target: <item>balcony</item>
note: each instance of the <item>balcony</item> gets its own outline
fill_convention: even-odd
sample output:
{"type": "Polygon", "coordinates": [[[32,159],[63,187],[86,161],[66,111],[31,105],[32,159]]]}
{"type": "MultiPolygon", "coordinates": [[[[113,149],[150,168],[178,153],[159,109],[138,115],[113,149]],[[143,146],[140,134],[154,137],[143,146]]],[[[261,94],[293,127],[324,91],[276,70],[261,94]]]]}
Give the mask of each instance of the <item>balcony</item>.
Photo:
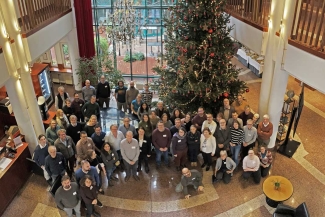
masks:
{"type": "Polygon", "coordinates": [[[227,2],[226,9],[226,13],[260,30],[264,32],[268,32],[268,19],[270,11],[271,5],[272,0],[228,0],[227,2]]]}
{"type": "Polygon", "coordinates": [[[71,0],[14,0],[16,5],[18,8],[20,16],[18,19],[19,24],[21,28],[23,35],[26,37],[38,31],[63,16],[72,11],[71,4],[71,0]]]}
{"type": "Polygon", "coordinates": [[[296,2],[295,15],[294,20],[291,32],[291,36],[289,39],[289,44],[321,58],[325,60],[325,40],[322,39],[325,37],[325,17],[324,19],[325,11],[325,0],[302,0],[296,2]]]}

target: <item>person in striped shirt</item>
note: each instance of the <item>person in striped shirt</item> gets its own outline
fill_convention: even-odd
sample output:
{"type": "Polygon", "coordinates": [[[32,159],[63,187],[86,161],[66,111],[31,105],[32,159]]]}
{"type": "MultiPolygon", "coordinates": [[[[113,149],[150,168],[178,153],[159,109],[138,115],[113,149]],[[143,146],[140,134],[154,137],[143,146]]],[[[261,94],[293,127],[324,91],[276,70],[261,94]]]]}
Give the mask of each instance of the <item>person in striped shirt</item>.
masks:
{"type": "Polygon", "coordinates": [[[238,156],[240,152],[242,144],[244,140],[244,132],[239,126],[239,125],[238,121],[234,120],[233,125],[231,129],[231,130],[230,134],[231,132],[230,148],[232,154],[232,158],[235,162],[237,166],[238,164],[238,156]]]}
{"type": "Polygon", "coordinates": [[[151,104],[153,96],[153,91],[152,93],[149,89],[149,85],[147,84],[144,85],[144,90],[141,91],[142,99],[143,102],[147,103],[148,107],[151,108],[151,104]]]}

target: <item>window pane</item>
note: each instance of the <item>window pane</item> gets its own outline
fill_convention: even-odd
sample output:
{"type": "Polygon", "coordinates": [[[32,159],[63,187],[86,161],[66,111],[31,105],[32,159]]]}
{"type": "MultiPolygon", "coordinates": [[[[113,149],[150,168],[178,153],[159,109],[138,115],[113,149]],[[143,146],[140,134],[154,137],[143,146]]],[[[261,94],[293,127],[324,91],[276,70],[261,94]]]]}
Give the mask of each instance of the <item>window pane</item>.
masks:
{"type": "Polygon", "coordinates": [[[67,44],[62,44],[62,50],[63,56],[64,66],[67,67],[71,67],[71,65],[69,53],[69,49],[67,44]]]}
{"type": "Polygon", "coordinates": [[[54,66],[58,66],[57,60],[56,56],[55,49],[53,46],[50,50],[51,58],[51,65],[54,66]]]}

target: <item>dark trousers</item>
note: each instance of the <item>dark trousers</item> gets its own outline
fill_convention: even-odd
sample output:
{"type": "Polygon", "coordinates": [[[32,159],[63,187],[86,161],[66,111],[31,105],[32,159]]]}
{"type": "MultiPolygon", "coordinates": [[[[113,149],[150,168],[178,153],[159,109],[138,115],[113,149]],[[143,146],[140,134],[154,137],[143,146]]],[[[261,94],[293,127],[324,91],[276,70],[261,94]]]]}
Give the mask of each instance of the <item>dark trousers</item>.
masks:
{"type": "Polygon", "coordinates": [[[242,143],[241,156],[241,161],[248,155],[248,151],[253,148],[254,148],[255,144],[255,142],[254,142],[250,144],[245,147],[244,147],[242,143]]]}
{"type": "Polygon", "coordinates": [[[223,180],[224,183],[227,184],[230,182],[231,178],[231,174],[228,174],[225,169],[225,171],[218,170],[216,175],[216,179],[219,180],[223,180]]]}
{"type": "Polygon", "coordinates": [[[80,112],[76,112],[75,115],[77,117],[77,121],[84,122],[84,117],[82,113],[80,112]]]}
{"type": "Polygon", "coordinates": [[[70,176],[72,175],[74,171],[74,167],[76,159],[74,155],[72,156],[71,157],[67,159],[67,172],[70,176]]]}
{"type": "Polygon", "coordinates": [[[105,101],[106,107],[107,108],[109,108],[110,98],[109,97],[103,98],[104,97],[99,97],[99,100],[98,103],[99,101],[99,105],[102,109],[105,101]]]}
{"type": "Polygon", "coordinates": [[[264,177],[266,177],[268,175],[271,165],[269,165],[269,166],[265,168],[261,166],[260,168],[261,172],[261,176],[264,177]]]}
{"type": "Polygon", "coordinates": [[[259,168],[258,170],[253,172],[254,171],[247,171],[245,172],[244,170],[243,176],[246,180],[247,179],[252,175],[255,183],[258,184],[260,183],[261,177],[261,172],[259,168]]]}
{"type": "Polygon", "coordinates": [[[202,152],[203,160],[204,160],[204,164],[207,164],[205,165],[211,166],[212,164],[212,158],[211,153],[208,153],[202,152]]]}
{"type": "Polygon", "coordinates": [[[136,161],[135,164],[132,165],[127,162],[128,161],[123,160],[124,162],[126,174],[127,178],[128,177],[132,175],[137,175],[136,172],[138,163],[136,161]]]}
{"type": "Polygon", "coordinates": [[[189,146],[189,158],[190,162],[197,162],[197,157],[199,153],[200,149],[199,145],[192,145],[194,146],[189,146]]]}
{"type": "Polygon", "coordinates": [[[138,161],[138,167],[141,168],[142,161],[144,161],[146,169],[148,166],[148,159],[147,155],[141,152],[140,153],[138,161]]]}
{"type": "Polygon", "coordinates": [[[94,205],[92,204],[85,204],[85,205],[87,209],[86,213],[86,217],[91,217],[92,213],[93,215],[94,209],[94,205]]]}
{"type": "Polygon", "coordinates": [[[225,147],[221,148],[217,147],[219,146],[217,144],[216,149],[215,155],[218,159],[220,156],[220,152],[221,150],[225,150],[227,151],[228,158],[229,157],[231,157],[232,156],[230,152],[230,150],[226,150],[227,149],[225,147]]]}
{"type": "Polygon", "coordinates": [[[185,157],[187,157],[187,153],[188,149],[187,148],[183,150],[176,150],[176,153],[173,154],[176,155],[177,153],[177,157],[174,158],[175,165],[178,167],[181,165],[185,165],[186,163],[187,158],[185,157]]]}

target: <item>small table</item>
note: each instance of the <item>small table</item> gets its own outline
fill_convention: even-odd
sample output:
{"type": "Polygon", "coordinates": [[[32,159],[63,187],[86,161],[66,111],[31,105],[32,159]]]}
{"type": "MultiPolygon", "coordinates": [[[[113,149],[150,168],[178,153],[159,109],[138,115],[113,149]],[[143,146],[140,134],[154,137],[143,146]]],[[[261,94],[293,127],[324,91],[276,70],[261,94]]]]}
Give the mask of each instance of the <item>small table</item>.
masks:
{"type": "Polygon", "coordinates": [[[291,182],[286,178],[281,176],[269,176],[263,183],[263,191],[266,196],[266,203],[270,206],[274,208],[276,208],[278,204],[289,199],[292,195],[293,191],[293,187],[291,182]],[[274,182],[279,182],[281,183],[279,188],[275,190],[275,186],[274,182]]]}

